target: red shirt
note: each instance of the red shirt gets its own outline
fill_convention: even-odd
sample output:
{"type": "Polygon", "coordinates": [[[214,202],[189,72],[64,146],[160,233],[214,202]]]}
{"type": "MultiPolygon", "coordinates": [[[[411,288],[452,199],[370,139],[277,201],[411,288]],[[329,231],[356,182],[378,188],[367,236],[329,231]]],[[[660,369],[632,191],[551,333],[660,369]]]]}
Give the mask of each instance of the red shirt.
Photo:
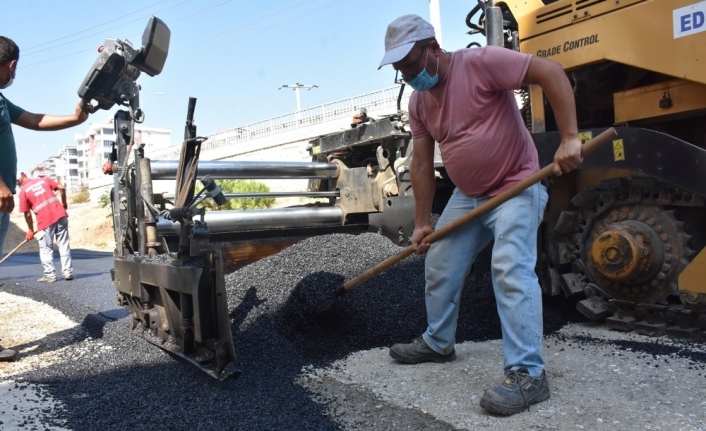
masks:
{"type": "Polygon", "coordinates": [[[494,196],[537,171],[539,167],[537,150],[519,112],[513,90],[521,87],[532,56],[496,46],[489,46],[482,48],[463,49],[453,53],[446,75],[435,87],[425,92],[414,91],[409,102],[410,127],[414,138],[432,137],[439,145],[443,163],[452,181],[465,195],[473,197],[487,197],[494,196]]]}
{"type": "Polygon", "coordinates": [[[58,190],[58,184],[53,180],[49,178],[34,178],[26,181],[21,190],[19,196],[19,208],[21,212],[34,211],[37,219],[37,231],[42,230],[50,226],[63,217],[67,217],[67,214],[59,198],[56,197],[54,191],[58,190]]]}

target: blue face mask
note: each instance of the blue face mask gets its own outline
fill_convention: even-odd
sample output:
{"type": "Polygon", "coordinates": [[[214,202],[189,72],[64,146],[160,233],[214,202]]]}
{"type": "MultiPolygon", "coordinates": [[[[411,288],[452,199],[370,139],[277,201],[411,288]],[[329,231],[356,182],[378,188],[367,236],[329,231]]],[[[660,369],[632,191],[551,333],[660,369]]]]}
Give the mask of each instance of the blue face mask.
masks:
{"type": "Polygon", "coordinates": [[[428,56],[429,50],[427,50],[427,54],[424,67],[420,73],[412,79],[407,82],[412,88],[418,91],[426,91],[434,87],[438,83],[439,79],[438,71],[439,67],[439,61],[437,57],[437,68],[434,77],[431,77],[426,70],[426,65],[428,60],[428,56]]]}

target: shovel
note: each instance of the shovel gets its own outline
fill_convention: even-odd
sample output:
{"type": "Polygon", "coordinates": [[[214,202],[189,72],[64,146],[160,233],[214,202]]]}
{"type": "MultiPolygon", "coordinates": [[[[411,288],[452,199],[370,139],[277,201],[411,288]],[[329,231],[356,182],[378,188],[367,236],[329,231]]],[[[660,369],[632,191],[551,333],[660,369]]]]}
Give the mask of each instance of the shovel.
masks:
{"type": "MultiPolygon", "coordinates": [[[[527,188],[547,178],[553,174],[553,163],[552,163],[480,205],[471,211],[425,237],[421,243],[432,243],[444,237],[460,226],[492,210],[509,199],[517,195],[527,188]]],[[[362,274],[344,284],[334,292],[336,296],[342,296],[373,276],[381,272],[416,252],[416,248],[410,245],[398,253],[366,271],[362,274]]],[[[582,148],[582,156],[585,157],[602,144],[617,136],[615,128],[610,128],[584,144],[582,148]]]]}

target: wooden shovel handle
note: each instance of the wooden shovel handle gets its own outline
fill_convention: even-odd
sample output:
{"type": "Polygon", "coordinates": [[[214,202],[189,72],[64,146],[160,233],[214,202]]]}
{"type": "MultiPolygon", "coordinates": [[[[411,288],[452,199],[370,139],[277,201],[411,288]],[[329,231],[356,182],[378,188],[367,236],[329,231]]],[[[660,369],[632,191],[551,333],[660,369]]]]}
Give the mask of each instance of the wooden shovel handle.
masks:
{"type": "MultiPolygon", "coordinates": [[[[425,237],[421,242],[426,243],[432,243],[442,238],[460,226],[490,211],[529,187],[553,175],[553,163],[552,163],[485,202],[471,211],[425,237]]],[[[410,245],[401,251],[349,281],[335,291],[336,296],[342,296],[373,276],[378,274],[393,265],[416,252],[415,246],[410,245]]],[[[582,157],[587,156],[599,146],[617,136],[615,128],[610,128],[587,142],[582,147],[582,157]]]]}
{"type": "Polygon", "coordinates": [[[24,240],[12,250],[8,253],[0,260],[0,264],[1,264],[6,260],[20,248],[29,241],[26,239],[24,240]]]}

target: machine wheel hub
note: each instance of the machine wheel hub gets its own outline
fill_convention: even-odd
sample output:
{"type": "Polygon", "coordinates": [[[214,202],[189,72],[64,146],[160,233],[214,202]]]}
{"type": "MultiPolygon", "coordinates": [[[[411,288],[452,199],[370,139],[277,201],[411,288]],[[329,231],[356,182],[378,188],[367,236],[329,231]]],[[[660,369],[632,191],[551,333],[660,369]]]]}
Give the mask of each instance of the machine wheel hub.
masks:
{"type": "MultiPolygon", "coordinates": [[[[675,319],[665,314],[672,299],[679,294],[682,303],[693,309],[706,309],[706,294],[698,297],[678,291],[677,283],[680,274],[688,265],[695,252],[688,245],[692,237],[686,232],[698,224],[699,212],[706,208],[706,198],[650,177],[606,178],[597,187],[587,188],[572,197],[571,202],[576,211],[561,211],[550,237],[549,260],[555,272],[546,277],[553,291],[561,290],[568,296],[583,292],[587,297],[576,305],[579,311],[591,320],[611,319],[611,328],[623,330],[634,325],[635,319],[643,319],[634,310],[650,309],[643,329],[647,332],[660,333],[655,322],[660,321],[673,325],[675,319]]],[[[698,236],[694,241],[700,249],[703,240],[698,236]]],[[[685,322],[685,327],[700,326],[685,322]]]]}
{"type": "Polygon", "coordinates": [[[681,229],[681,223],[674,219],[672,212],[653,205],[634,204],[615,206],[595,217],[584,239],[581,255],[594,282],[613,298],[638,302],[655,303],[664,302],[669,295],[677,294],[676,279],[687,251],[686,243],[687,237],[681,229]]]}
{"type": "Polygon", "coordinates": [[[664,258],[664,249],[657,233],[645,223],[629,220],[623,222],[613,223],[609,225],[591,242],[587,246],[588,263],[598,277],[610,282],[635,283],[641,283],[653,277],[659,270],[664,258]]]}

